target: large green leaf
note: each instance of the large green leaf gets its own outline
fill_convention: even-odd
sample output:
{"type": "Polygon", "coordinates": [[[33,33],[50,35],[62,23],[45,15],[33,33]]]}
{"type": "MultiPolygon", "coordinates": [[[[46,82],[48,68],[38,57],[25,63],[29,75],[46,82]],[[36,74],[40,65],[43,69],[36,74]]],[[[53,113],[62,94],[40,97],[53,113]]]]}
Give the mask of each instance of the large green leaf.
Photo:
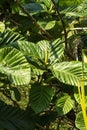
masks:
{"type": "Polygon", "coordinates": [[[56,108],[59,116],[61,116],[67,114],[74,106],[74,100],[72,100],[70,96],[67,94],[60,94],[57,98],[56,104],[56,108]]]}
{"type": "Polygon", "coordinates": [[[54,94],[54,91],[51,87],[43,85],[37,84],[33,84],[35,85],[31,87],[30,94],[30,99],[29,97],[31,105],[31,106],[36,113],[37,113],[44,111],[47,107],[49,107],[51,101],[54,94]]]}
{"type": "Polygon", "coordinates": [[[13,107],[3,103],[4,102],[0,101],[0,127],[1,129],[12,130],[32,130],[34,128],[34,124],[31,117],[30,118],[30,113],[27,112],[21,109],[13,107]]]}
{"type": "MultiPolygon", "coordinates": [[[[52,66],[51,71],[52,71],[54,76],[56,77],[62,82],[66,84],[78,86],[78,82],[82,77],[82,63],[80,62],[74,61],[70,61],[72,62],[65,62],[57,63],[52,66]]],[[[87,72],[87,68],[85,71],[87,72]]]]}
{"type": "Polygon", "coordinates": [[[19,85],[28,84],[30,81],[30,76],[31,78],[29,64],[28,65],[27,61],[21,52],[14,48],[10,47],[9,47],[7,48],[0,49],[0,72],[8,76],[9,80],[13,83],[19,85]]]}
{"type": "Polygon", "coordinates": [[[20,47],[20,50],[26,57],[28,61],[32,66],[32,70],[34,68],[35,70],[35,67],[40,70],[41,68],[43,70],[45,68],[45,64],[44,60],[45,54],[44,55],[45,51],[42,51],[39,46],[31,42],[23,41],[18,41],[18,45],[16,46],[19,50],[20,47]]]}
{"type": "Polygon", "coordinates": [[[31,65],[32,71],[33,69],[33,74],[38,75],[42,75],[44,71],[45,70],[46,70],[48,65],[51,65],[56,63],[57,62],[61,61],[63,56],[64,56],[64,46],[61,40],[61,38],[60,40],[59,38],[55,40],[50,42],[51,41],[43,40],[42,40],[36,43],[36,44],[34,43],[22,40],[23,41],[18,41],[15,45],[15,47],[21,51],[25,56],[27,60],[31,65]],[[47,65],[46,63],[47,61],[47,65]]]}
{"type": "MultiPolygon", "coordinates": [[[[23,54],[28,57],[32,59],[30,60],[38,60],[39,63],[39,59],[40,60],[44,62],[45,56],[45,48],[46,42],[48,45],[48,41],[43,41],[36,44],[31,42],[25,41],[21,40],[23,41],[18,41],[18,43],[17,47],[18,45],[17,49],[19,47],[23,54]],[[43,45],[39,45],[40,43],[44,43],[44,47],[43,45]]],[[[38,62],[36,61],[35,61],[36,63],[38,62]]]]}
{"type": "Polygon", "coordinates": [[[33,58],[39,58],[39,54],[35,44],[31,42],[25,41],[21,40],[23,41],[17,41],[19,42],[15,45],[17,45],[16,48],[19,49],[20,47],[20,49],[24,54],[25,55],[30,57],[33,56],[31,57],[36,56],[33,58]]]}
{"type": "Polygon", "coordinates": [[[83,118],[82,112],[79,112],[76,116],[75,124],[78,129],[82,130],[86,130],[85,125],[83,118]]]}
{"type": "Polygon", "coordinates": [[[32,58],[30,59],[32,60],[38,64],[38,63],[42,65],[43,64],[44,66],[46,57],[47,55],[47,60],[48,64],[54,64],[56,62],[61,60],[63,56],[64,52],[64,46],[60,38],[59,38],[55,40],[50,42],[51,41],[44,40],[40,41],[36,44],[30,42],[24,41],[18,41],[18,45],[17,45],[23,53],[25,55],[28,57],[32,58]]]}

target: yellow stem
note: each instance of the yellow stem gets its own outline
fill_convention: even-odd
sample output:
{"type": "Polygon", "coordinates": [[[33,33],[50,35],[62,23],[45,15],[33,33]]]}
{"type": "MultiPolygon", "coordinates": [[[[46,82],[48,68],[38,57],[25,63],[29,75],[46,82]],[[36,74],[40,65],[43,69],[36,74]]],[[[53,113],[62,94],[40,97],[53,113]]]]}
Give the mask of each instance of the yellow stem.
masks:
{"type": "Polygon", "coordinates": [[[86,129],[87,130],[87,117],[86,108],[85,95],[85,91],[84,84],[84,80],[82,78],[82,81],[79,81],[78,88],[78,89],[80,100],[82,111],[84,121],[86,129]]]}
{"type": "Polygon", "coordinates": [[[47,66],[48,62],[48,46],[46,44],[45,56],[45,63],[47,66]]]}

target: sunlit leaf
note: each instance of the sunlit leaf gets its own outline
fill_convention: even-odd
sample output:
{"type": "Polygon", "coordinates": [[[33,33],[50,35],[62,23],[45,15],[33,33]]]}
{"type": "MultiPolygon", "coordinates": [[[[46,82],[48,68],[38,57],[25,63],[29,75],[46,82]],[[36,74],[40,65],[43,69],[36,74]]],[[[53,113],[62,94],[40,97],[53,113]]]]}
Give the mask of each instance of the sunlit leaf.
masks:
{"type": "Polygon", "coordinates": [[[4,47],[5,46],[10,45],[18,40],[23,40],[24,38],[18,33],[13,32],[10,30],[5,30],[4,32],[0,33],[0,47],[4,47]]]}
{"type": "Polygon", "coordinates": [[[36,43],[38,44],[31,43],[33,42],[22,41],[18,41],[17,45],[23,53],[25,56],[30,57],[30,59],[28,57],[28,61],[30,60],[32,61],[37,63],[35,64],[42,65],[42,68],[44,68],[43,66],[45,65],[45,61],[46,55],[47,53],[48,58],[47,56],[48,60],[47,58],[48,62],[48,64],[54,64],[56,62],[61,61],[63,56],[64,56],[64,45],[61,40],[60,38],[59,38],[55,40],[50,42],[51,41],[43,40],[40,41],[36,43]]]}
{"type": "Polygon", "coordinates": [[[0,22],[0,32],[3,32],[5,29],[5,24],[2,22],[0,22]]]}
{"type": "Polygon", "coordinates": [[[58,115],[62,116],[63,115],[67,114],[74,106],[74,100],[72,100],[70,96],[67,94],[60,94],[57,98],[56,105],[56,109],[58,113],[58,115]]]}
{"type": "Polygon", "coordinates": [[[82,130],[86,130],[85,125],[83,118],[82,112],[79,112],[76,116],[75,124],[78,129],[82,130]]]}
{"type": "Polygon", "coordinates": [[[29,63],[28,65],[27,61],[21,52],[20,52],[14,48],[8,47],[10,48],[6,48],[0,49],[0,72],[8,76],[8,79],[13,83],[19,85],[27,84],[29,83],[31,78],[29,77],[31,77],[30,72],[29,63]]]}
{"type": "MultiPolygon", "coordinates": [[[[73,61],[71,62],[63,62],[54,64],[51,69],[53,73],[54,76],[56,77],[62,82],[66,84],[73,85],[74,86],[78,86],[78,82],[82,77],[82,63],[81,62],[73,61]]],[[[87,70],[87,69],[85,70],[86,72],[87,70]]]]}
{"type": "Polygon", "coordinates": [[[46,30],[48,30],[52,29],[55,25],[56,21],[50,21],[50,23],[49,21],[45,27],[46,30]]]}

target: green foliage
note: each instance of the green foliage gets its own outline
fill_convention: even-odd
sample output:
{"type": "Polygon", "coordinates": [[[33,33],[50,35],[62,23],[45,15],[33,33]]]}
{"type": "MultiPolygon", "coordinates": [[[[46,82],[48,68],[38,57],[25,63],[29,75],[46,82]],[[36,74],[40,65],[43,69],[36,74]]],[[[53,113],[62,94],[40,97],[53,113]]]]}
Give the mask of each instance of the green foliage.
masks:
{"type": "Polygon", "coordinates": [[[55,77],[56,77],[62,82],[66,84],[73,85],[74,86],[78,86],[78,82],[82,76],[82,66],[81,62],[73,61],[69,62],[65,62],[57,63],[56,64],[52,66],[52,70],[55,77]]]}
{"type": "Polygon", "coordinates": [[[0,128],[10,130],[14,129],[12,130],[19,130],[17,129],[21,130],[25,129],[26,130],[31,129],[32,130],[34,126],[32,121],[31,118],[32,117],[28,117],[30,116],[26,114],[29,114],[25,111],[18,108],[17,108],[10,106],[9,106],[5,104],[1,101],[0,102],[0,108],[1,106],[0,113],[0,128]]]}
{"type": "Polygon", "coordinates": [[[74,100],[70,99],[72,98],[67,94],[63,93],[63,94],[58,95],[56,104],[56,108],[59,115],[60,116],[62,116],[68,113],[74,106],[74,100]]]}
{"type": "Polygon", "coordinates": [[[53,89],[49,86],[45,85],[35,84],[33,85],[32,86],[30,92],[30,100],[31,106],[36,113],[44,111],[45,109],[49,107],[50,104],[53,97],[54,93],[53,89]]]}
{"type": "MultiPolygon", "coordinates": [[[[76,101],[80,104],[80,98],[78,92],[78,88],[76,86],[74,89],[74,96],[76,101]]],[[[87,82],[85,80],[85,95],[86,105],[87,107],[87,82]]]]}
{"type": "Polygon", "coordinates": [[[87,12],[87,1],[85,0],[78,6],[76,8],[75,6],[71,7],[68,8],[66,12],[66,16],[68,16],[73,17],[71,16],[80,17],[85,17],[87,12]]]}
{"type": "Polygon", "coordinates": [[[20,101],[21,99],[21,95],[19,91],[16,87],[13,87],[10,89],[13,97],[12,98],[17,101],[20,101]]]}
{"type": "Polygon", "coordinates": [[[61,6],[69,6],[76,5],[82,2],[82,0],[72,0],[74,1],[66,0],[68,1],[64,0],[61,0],[60,3],[61,6]]]}
{"type": "Polygon", "coordinates": [[[13,32],[9,30],[5,30],[4,32],[0,33],[0,47],[4,47],[6,45],[10,45],[17,41],[18,40],[20,40],[24,38],[18,33],[13,32]]]}
{"type": "Polygon", "coordinates": [[[2,22],[0,22],[0,32],[3,32],[5,29],[5,24],[2,22]]]}
{"type": "MultiPolygon", "coordinates": [[[[82,78],[82,57],[81,50],[87,48],[86,44],[87,36],[87,20],[86,16],[87,12],[86,0],[66,0],[29,0],[18,0],[12,1],[14,0],[5,1],[7,0],[2,0],[0,3],[0,97],[2,101],[0,101],[0,129],[7,130],[55,130],[59,129],[60,130],[79,130],[85,130],[85,126],[81,110],[79,96],[77,88],[79,80],[82,78]]],[[[84,73],[85,74],[84,78],[87,79],[87,64],[85,64],[84,73]]],[[[87,95],[87,91],[85,87],[85,95],[87,95]]],[[[87,86],[86,82],[85,86],[87,86]]],[[[87,105],[87,98],[86,103],[87,105]]]]}
{"type": "Polygon", "coordinates": [[[76,127],[80,129],[80,130],[84,129],[82,130],[86,130],[83,118],[82,112],[79,112],[76,117],[76,122],[75,120],[76,127]]]}
{"type": "Polygon", "coordinates": [[[43,11],[43,6],[37,3],[30,3],[25,5],[24,4],[24,8],[28,10],[32,15],[39,13],[43,11]]]}
{"type": "Polygon", "coordinates": [[[0,73],[4,74],[4,75],[8,76],[8,79],[15,84],[18,85],[28,84],[30,81],[30,76],[31,78],[30,74],[30,70],[29,65],[26,60],[22,53],[15,49],[15,48],[10,47],[6,47],[2,49],[0,49],[0,73]]]}
{"type": "Polygon", "coordinates": [[[45,61],[47,56],[47,60],[48,64],[53,64],[58,61],[61,61],[63,57],[64,53],[64,45],[61,40],[61,38],[60,40],[59,38],[51,42],[50,41],[44,40],[40,41],[35,44],[30,42],[24,41],[18,41],[17,48],[21,48],[20,49],[23,53],[24,55],[28,57],[28,60],[32,60],[35,62],[42,64],[46,64],[45,61]],[[29,58],[29,57],[33,57],[30,59],[29,58]]]}

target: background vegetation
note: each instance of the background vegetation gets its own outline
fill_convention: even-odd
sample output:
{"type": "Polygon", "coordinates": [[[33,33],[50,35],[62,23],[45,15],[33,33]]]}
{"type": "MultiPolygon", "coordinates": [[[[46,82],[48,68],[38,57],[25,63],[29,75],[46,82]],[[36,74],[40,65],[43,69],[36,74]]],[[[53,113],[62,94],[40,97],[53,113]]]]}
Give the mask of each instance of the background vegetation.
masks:
{"type": "MultiPolygon", "coordinates": [[[[86,130],[83,118],[78,90],[78,83],[82,77],[82,49],[87,49],[87,1],[85,0],[48,0],[1,0],[0,3],[0,130],[86,130]]],[[[87,84],[85,79],[85,89],[86,107],[87,105],[87,84]]],[[[87,64],[85,62],[84,74],[86,80],[87,76],[87,64]]],[[[86,62],[86,56],[84,61],[86,62]]],[[[85,54],[87,53],[85,50],[85,54]]]]}

